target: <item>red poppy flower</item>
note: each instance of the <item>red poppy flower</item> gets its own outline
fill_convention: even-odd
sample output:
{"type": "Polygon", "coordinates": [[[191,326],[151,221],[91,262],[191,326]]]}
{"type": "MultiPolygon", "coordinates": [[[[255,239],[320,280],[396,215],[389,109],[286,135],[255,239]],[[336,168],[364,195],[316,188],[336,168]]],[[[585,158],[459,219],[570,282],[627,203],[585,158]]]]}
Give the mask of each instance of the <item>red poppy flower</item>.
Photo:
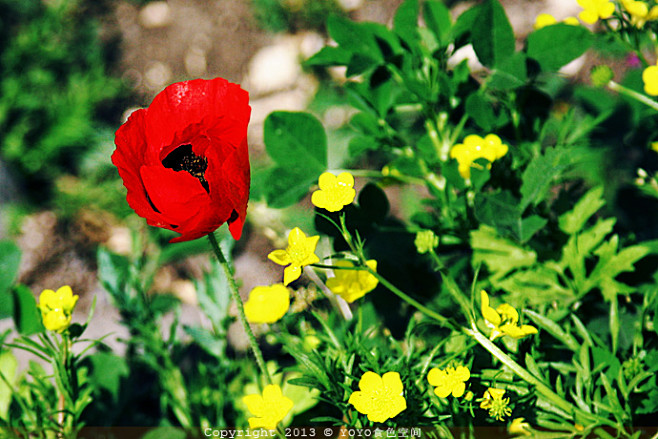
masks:
{"type": "Polygon", "coordinates": [[[131,208],[151,225],[168,229],[181,234],[170,242],[193,240],[212,232],[227,221],[234,240],[240,238],[245,219],[250,183],[250,172],[247,139],[247,128],[251,110],[248,104],[248,93],[237,85],[220,78],[210,80],[199,79],[172,84],[159,93],[147,109],[136,110],[117,131],[115,137],[116,148],[111,160],[117,168],[127,190],[127,201],[131,208]]]}

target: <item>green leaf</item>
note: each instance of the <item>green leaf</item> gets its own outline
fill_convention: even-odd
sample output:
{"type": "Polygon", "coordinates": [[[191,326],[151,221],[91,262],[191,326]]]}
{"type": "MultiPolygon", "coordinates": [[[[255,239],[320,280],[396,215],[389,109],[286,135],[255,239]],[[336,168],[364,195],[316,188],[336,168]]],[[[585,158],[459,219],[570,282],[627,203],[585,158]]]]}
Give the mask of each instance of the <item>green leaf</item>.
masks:
{"type": "Polygon", "coordinates": [[[304,170],[298,167],[292,167],[276,166],[265,171],[266,173],[264,193],[267,202],[270,207],[277,208],[284,208],[292,205],[296,203],[304,196],[308,193],[309,188],[318,178],[322,171],[317,172],[312,176],[304,170]]]}
{"type": "Polygon", "coordinates": [[[269,114],[264,123],[264,142],[268,153],[272,159],[282,166],[301,168],[318,175],[326,169],[327,161],[327,138],[321,122],[311,114],[303,112],[289,112],[277,111],[269,114]]]}
{"type": "Polygon", "coordinates": [[[488,88],[499,90],[510,90],[525,85],[528,79],[526,63],[527,59],[525,54],[521,52],[517,52],[505,59],[497,65],[487,80],[486,84],[488,88]]]}
{"type": "Polygon", "coordinates": [[[483,223],[495,227],[497,231],[503,235],[512,237],[520,243],[526,242],[528,240],[546,224],[547,220],[536,215],[525,218],[520,217],[522,212],[519,207],[518,202],[509,192],[505,191],[491,194],[481,193],[477,194],[474,201],[474,210],[476,218],[483,223]]]}
{"type": "Polygon", "coordinates": [[[452,22],[449,9],[441,1],[433,0],[428,0],[423,5],[423,17],[426,25],[434,35],[441,46],[446,47],[450,42],[450,34],[452,26],[452,22]]]}
{"type": "Polygon", "coordinates": [[[393,20],[393,27],[396,33],[405,41],[410,44],[411,44],[418,40],[419,36],[418,31],[418,23],[419,7],[418,0],[405,0],[398,8],[393,20]]]}
{"type": "MultiPolygon", "coordinates": [[[[0,353],[0,372],[13,387],[16,383],[17,379],[18,361],[11,351],[4,351],[0,353]]],[[[3,379],[0,383],[0,419],[7,419],[7,415],[12,398],[12,389],[3,379]]]]}
{"type": "Polygon", "coordinates": [[[227,344],[226,339],[217,336],[205,328],[197,326],[184,326],[185,332],[192,337],[193,340],[204,350],[209,354],[221,360],[226,356],[226,348],[227,344]]]}
{"type": "Polygon", "coordinates": [[[480,62],[487,67],[494,67],[513,54],[515,50],[515,39],[513,30],[507,17],[504,9],[498,0],[488,0],[479,7],[477,16],[473,24],[471,40],[474,50],[480,62]]]}
{"type": "Polygon", "coordinates": [[[471,246],[474,252],[473,257],[473,264],[476,266],[483,261],[492,274],[492,281],[501,278],[511,271],[519,268],[531,266],[536,262],[537,256],[533,250],[523,248],[512,241],[499,236],[493,228],[482,224],[479,229],[471,232],[470,236],[471,246]]]}
{"type": "Polygon", "coordinates": [[[375,42],[372,30],[367,23],[356,23],[346,18],[336,15],[331,15],[327,21],[327,26],[329,34],[338,44],[340,48],[355,54],[360,54],[369,58],[374,61],[383,61],[383,57],[379,48],[375,42]]]}
{"type": "Polygon", "coordinates": [[[553,180],[559,176],[568,166],[570,162],[568,151],[560,148],[548,148],[543,155],[536,156],[528,165],[522,176],[522,184],[520,190],[522,197],[519,207],[522,213],[529,204],[536,205],[543,201],[553,180]]]}
{"type": "Polygon", "coordinates": [[[571,235],[580,232],[590,217],[606,204],[603,198],[603,185],[590,190],[579,200],[571,211],[567,212],[560,216],[558,224],[560,229],[564,232],[571,235]]]}
{"type": "Polygon", "coordinates": [[[532,306],[543,306],[555,303],[560,303],[572,301],[574,296],[572,291],[562,286],[559,281],[557,272],[543,265],[540,265],[527,270],[521,270],[514,273],[495,283],[495,287],[508,291],[511,302],[526,303],[532,306]]]}
{"type": "Polygon", "coordinates": [[[97,254],[97,263],[100,283],[106,290],[114,296],[118,296],[122,295],[129,275],[130,264],[127,258],[112,253],[106,249],[99,247],[97,254]]]}
{"type": "Polygon", "coordinates": [[[487,132],[491,131],[492,127],[496,120],[496,117],[491,102],[484,97],[481,93],[473,93],[466,99],[465,109],[468,114],[480,128],[487,132]]]}
{"type": "Polygon", "coordinates": [[[544,71],[555,71],[582,55],[593,44],[593,35],[588,29],[583,26],[576,26],[559,23],[554,25],[545,27],[532,32],[527,39],[527,55],[536,60],[544,71]]]}
{"type": "Polygon", "coordinates": [[[351,53],[339,47],[330,46],[326,46],[309,58],[304,64],[307,66],[322,66],[345,65],[349,63],[351,57],[351,53]]]}
{"type": "Polygon", "coordinates": [[[285,112],[279,111],[269,114],[264,123],[264,142],[268,153],[278,165],[269,170],[265,191],[266,198],[272,207],[285,207],[293,204],[308,192],[309,185],[316,180],[327,167],[327,138],[323,127],[319,120],[310,114],[302,112],[285,112]]]}
{"type": "Polygon", "coordinates": [[[118,400],[121,387],[122,378],[128,378],[130,370],[124,358],[107,352],[97,352],[85,358],[85,361],[91,363],[91,370],[89,376],[89,380],[95,388],[106,389],[109,393],[114,401],[118,400]]]}
{"type": "Polygon", "coordinates": [[[580,349],[580,345],[574,337],[569,333],[563,330],[559,324],[552,320],[533,311],[527,310],[524,313],[529,316],[536,325],[550,334],[558,340],[564,343],[568,348],[574,352],[578,352],[580,349]]]}
{"type": "Polygon", "coordinates": [[[474,27],[474,24],[479,15],[479,11],[482,5],[477,5],[468,9],[459,16],[451,30],[451,34],[455,44],[455,49],[463,46],[468,43],[469,37],[472,39],[471,33],[474,27]]]}
{"type": "Polygon", "coordinates": [[[23,285],[18,285],[13,288],[14,313],[13,316],[16,327],[19,333],[23,335],[30,335],[41,332],[44,330],[38,310],[36,301],[30,289],[23,285]]]}
{"type": "Polygon", "coordinates": [[[13,306],[12,295],[10,289],[14,283],[18,272],[21,256],[21,252],[17,245],[10,241],[0,241],[0,318],[11,316],[13,312],[13,306]]]}

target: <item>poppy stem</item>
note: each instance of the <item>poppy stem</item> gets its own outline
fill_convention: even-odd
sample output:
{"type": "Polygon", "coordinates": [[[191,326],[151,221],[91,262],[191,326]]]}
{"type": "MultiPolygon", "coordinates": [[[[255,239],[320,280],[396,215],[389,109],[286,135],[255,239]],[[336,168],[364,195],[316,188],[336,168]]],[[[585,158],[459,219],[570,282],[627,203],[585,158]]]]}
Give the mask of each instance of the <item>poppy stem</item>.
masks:
{"type": "Polygon", "coordinates": [[[252,351],[262,375],[266,378],[267,384],[272,384],[272,380],[266,367],[264,359],[255,337],[247,320],[244,309],[244,305],[239,293],[234,277],[233,271],[228,262],[224,256],[213,231],[207,235],[214,253],[223,269],[228,282],[229,290],[237,306],[239,319],[248,337],[249,343],[252,351]]]}

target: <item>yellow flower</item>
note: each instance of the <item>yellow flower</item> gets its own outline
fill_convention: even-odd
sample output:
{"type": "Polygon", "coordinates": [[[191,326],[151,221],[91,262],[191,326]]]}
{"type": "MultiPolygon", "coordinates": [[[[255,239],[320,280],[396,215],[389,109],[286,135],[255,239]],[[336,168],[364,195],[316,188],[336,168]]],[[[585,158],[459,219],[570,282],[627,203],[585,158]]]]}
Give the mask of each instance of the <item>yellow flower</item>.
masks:
{"type": "Polygon", "coordinates": [[[510,416],[512,411],[510,407],[508,407],[509,403],[509,398],[502,398],[506,391],[503,389],[489,388],[485,392],[481,401],[480,408],[484,409],[489,411],[489,416],[499,421],[503,421],[506,416],[510,416]]]}
{"type": "Polygon", "coordinates": [[[284,250],[276,250],[271,252],[267,257],[277,264],[287,266],[284,270],[284,284],[286,286],[301,276],[301,267],[319,262],[319,258],[314,253],[320,236],[315,236],[307,237],[301,229],[296,227],[288,234],[288,247],[284,250]]]}
{"type": "Polygon", "coordinates": [[[359,382],[359,390],[352,393],[348,402],[353,405],[358,412],[366,414],[369,420],[373,422],[383,422],[396,416],[407,408],[406,400],[403,395],[403,385],[398,372],[388,372],[381,376],[373,372],[369,371],[364,374],[359,382]]]}
{"type": "MultiPolygon", "coordinates": [[[[474,161],[480,158],[484,158],[492,162],[504,156],[508,151],[508,146],[502,143],[501,139],[496,134],[489,134],[483,138],[477,135],[469,135],[465,137],[463,143],[453,146],[450,152],[450,157],[455,158],[458,162],[459,171],[463,178],[470,179],[470,169],[473,165],[474,161]]],[[[489,163],[488,167],[492,166],[489,163]]]]}
{"type": "Polygon", "coordinates": [[[51,331],[62,332],[69,327],[73,310],[79,298],[79,295],[74,295],[70,286],[62,286],[56,291],[48,289],[42,291],[39,298],[39,309],[41,310],[42,320],[45,328],[51,331]]]}
{"type": "Polygon", "coordinates": [[[644,89],[646,93],[652,96],[658,96],[658,65],[646,67],[643,72],[642,77],[644,84],[644,89]]]}
{"type": "Polygon", "coordinates": [[[273,323],[284,317],[290,306],[290,297],[289,290],[282,284],[276,284],[269,286],[256,286],[250,293],[249,299],[244,303],[244,308],[247,319],[250,323],[273,323]]]}
{"type": "Polygon", "coordinates": [[[264,389],[262,395],[256,394],[248,395],[243,397],[243,402],[251,413],[256,416],[248,418],[249,426],[251,429],[262,428],[269,430],[274,430],[279,422],[284,419],[293,406],[293,402],[290,398],[283,396],[281,388],[277,385],[267,385],[264,389]]]}
{"type": "Polygon", "coordinates": [[[531,426],[527,423],[523,417],[519,417],[521,418],[516,418],[512,420],[512,421],[509,425],[507,430],[510,435],[520,435],[529,436],[532,434],[530,430],[531,426]]]}
{"type": "Polygon", "coordinates": [[[594,24],[600,19],[606,19],[612,16],[615,9],[615,7],[613,3],[607,0],[577,0],[578,3],[584,10],[579,13],[579,18],[584,22],[590,24],[594,24]]]}
{"type": "Polygon", "coordinates": [[[537,15],[534,25],[534,29],[538,29],[557,23],[557,21],[555,17],[550,14],[544,13],[537,15]]]}
{"type": "Polygon", "coordinates": [[[631,17],[631,24],[639,28],[642,28],[646,22],[658,19],[658,6],[653,6],[650,10],[647,4],[642,1],[630,0],[622,0],[621,2],[625,10],[631,17]]]}
{"type": "MultiPolygon", "coordinates": [[[[335,276],[327,280],[326,285],[333,293],[338,295],[348,302],[351,303],[373,290],[378,284],[378,279],[367,271],[363,270],[337,269],[334,272],[335,276]]],[[[339,260],[334,264],[339,267],[354,267],[355,265],[352,261],[346,260],[339,260]]],[[[377,260],[369,260],[365,264],[375,272],[377,268],[377,260]]]]}
{"type": "Polygon", "coordinates": [[[319,176],[319,190],[314,191],[311,198],[312,204],[317,207],[325,209],[331,212],[335,212],[339,211],[345,206],[351,203],[354,199],[356,193],[354,189],[354,178],[350,173],[342,172],[337,177],[327,171],[319,176]]]}
{"type": "Polygon", "coordinates": [[[493,328],[489,339],[493,340],[497,337],[507,335],[518,339],[528,335],[537,333],[537,329],[529,325],[518,326],[519,314],[513,307],[508,304],[501,304],[495,309],[489,306],[489,296],[483,289],[481,292],[481,311],[486,323],[488,327],[493,328]]]}
{"type": "Polygon", "coordinates": [[[465,391],[465,382],[470,379],[470,372],[468,368],[464,366],[458,366],[457,368],[449,367],[444,370],[436,368],[432,368],[428,374],[428,382],[433,386],[437,386],[434,390],[435,394],[442,398],[446,398],[450,393],[454,397],[461,397],[465,391]]]}

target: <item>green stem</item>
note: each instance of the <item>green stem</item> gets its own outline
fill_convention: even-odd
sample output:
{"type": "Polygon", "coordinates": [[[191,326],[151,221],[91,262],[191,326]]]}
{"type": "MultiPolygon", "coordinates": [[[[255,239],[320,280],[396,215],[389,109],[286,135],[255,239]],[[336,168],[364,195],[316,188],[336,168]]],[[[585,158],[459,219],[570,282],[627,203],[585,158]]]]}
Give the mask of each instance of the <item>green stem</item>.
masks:
{"type": "Polygon", "coordinates": [[[657,111],[658,111],[658,102],[651,99],[646,96],[628,88],[617,83],[611,80],[607,85],[608,88],[621,94],[625,95],[638,101],[644,104],[657,111]]]}
{"type": "Polygon", "coordinates": [[[589,422],[596,422],[615,427],[615,424],[606,419],[579,409],[561,397],[545,384],[512,359],[500,349],[490,340],[479,331],[475,323],[471,323],[471,329],[463,328],[464,332],[475,339],[478,343],[517,375],[521,379],[534,386],[539,393],[549,400],[556,406],[565,412],[575,417],[576,414],[589,422]]]}
{"type": "Polygon", "coordinates": [[[213,250],[219,262],[223,269],[228,282],[231,295],[237,306],[239,319],[248,337],[249,343],[259,368],[262,374],[266,379],[267,383],[271,384],[272,380],[267,369],[263,356],[248,322],[245,314],[243,302],[239,294],[232,270],[223,254],[221,249],[213,232],[207,235],[213,250]]]}

